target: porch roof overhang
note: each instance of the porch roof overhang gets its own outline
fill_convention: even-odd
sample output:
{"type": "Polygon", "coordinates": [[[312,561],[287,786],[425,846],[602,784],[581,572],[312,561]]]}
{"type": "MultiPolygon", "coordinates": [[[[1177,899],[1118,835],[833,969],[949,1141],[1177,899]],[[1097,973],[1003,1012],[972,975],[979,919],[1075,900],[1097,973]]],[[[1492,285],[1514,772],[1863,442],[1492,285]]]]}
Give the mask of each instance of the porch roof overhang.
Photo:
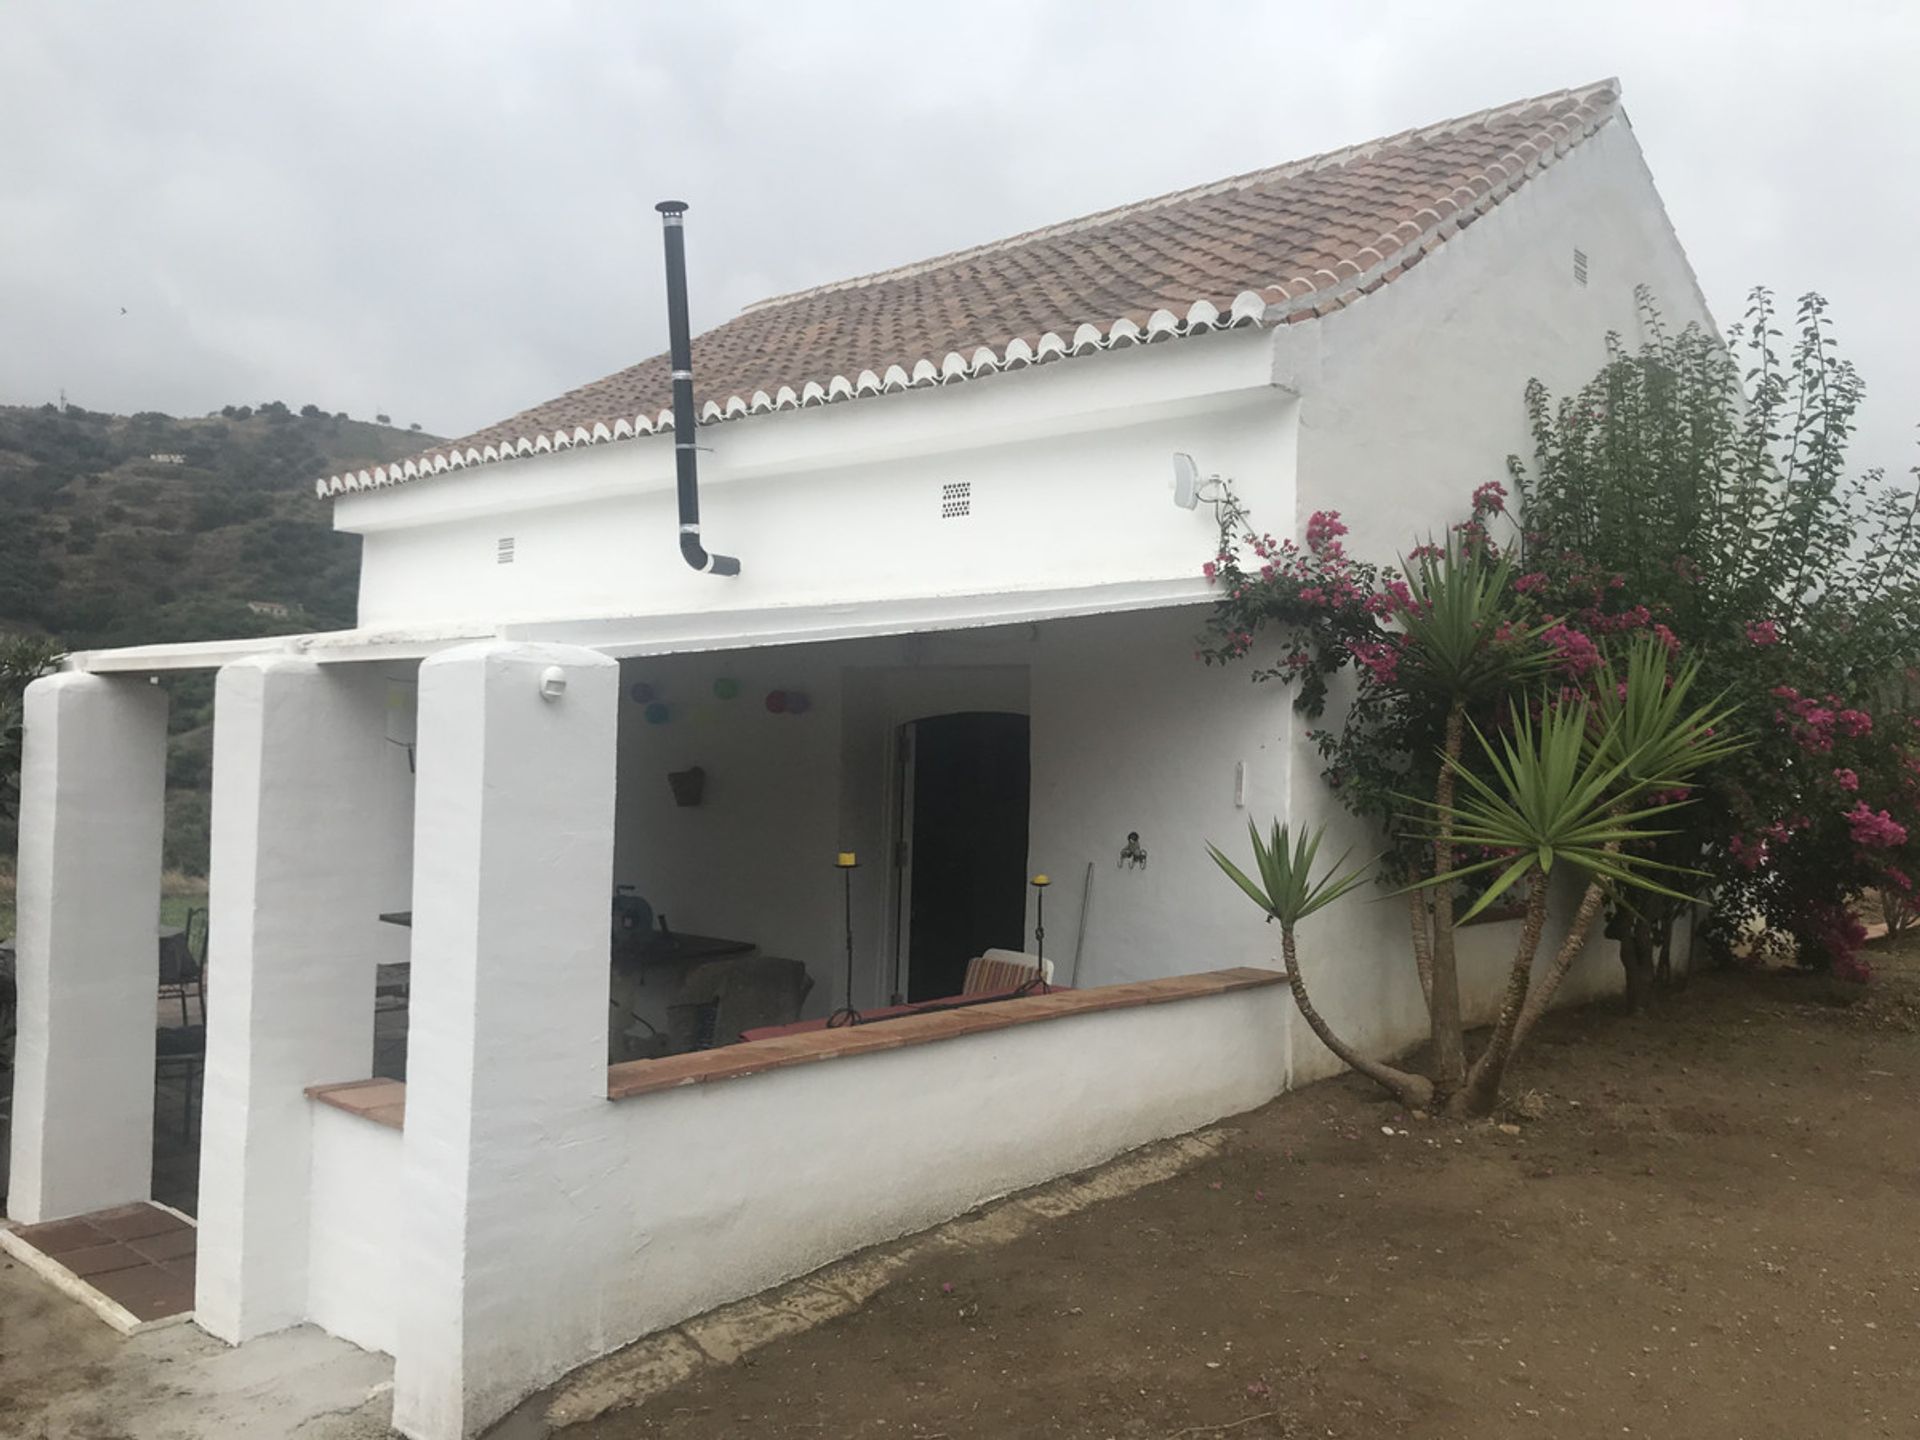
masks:
{"type": "Polygon", "coordinates": [[[1212,597],[1205,581],[1197,578],[1129,582],[1085,587],[878,599],[763,608],[633,616],[611,616],[335,631],[280,636],[75,651],[64,658],[64,668],[91,673],[149,673],[211,669],[254,656],[298,654],[321,664],[419,660],[452,646],[492,639],[576,645],[618,658],[709,652],[990,627],[1204,604],[1212,597]]]}

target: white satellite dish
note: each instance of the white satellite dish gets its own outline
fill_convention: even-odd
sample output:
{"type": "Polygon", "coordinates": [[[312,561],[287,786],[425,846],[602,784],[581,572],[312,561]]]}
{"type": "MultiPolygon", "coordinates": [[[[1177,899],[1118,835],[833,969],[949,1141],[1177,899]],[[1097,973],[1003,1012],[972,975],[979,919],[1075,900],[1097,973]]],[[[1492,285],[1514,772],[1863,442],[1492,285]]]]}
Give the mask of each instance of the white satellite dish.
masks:
{"type": "Polygon", "coordinates": [[[1198,467],[1190,455],[1176,452],[1173,456],[1173,496],[1175,505],[1186,510],[1194,510],[1198,504],[1201,479],[1198,467]]]}

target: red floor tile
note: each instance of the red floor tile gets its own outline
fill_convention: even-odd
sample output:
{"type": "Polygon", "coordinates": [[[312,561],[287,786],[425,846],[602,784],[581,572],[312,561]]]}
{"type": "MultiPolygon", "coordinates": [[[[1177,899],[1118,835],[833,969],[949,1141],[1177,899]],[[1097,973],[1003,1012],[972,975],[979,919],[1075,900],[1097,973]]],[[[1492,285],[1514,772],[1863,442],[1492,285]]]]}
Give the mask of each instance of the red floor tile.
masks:
{"type": "Polygon", "coordinates": [[[114,1271],[127,1269],[150,1263],[149,1258],[118,1242],[110,1242],[63,1253],[56,1257],[58,1262],[77,1276],[91,1280],[95,1277],[114,1271]]]}
{"type": "Polygon", "coordinates": [[[194,1303],[194,1284],[191,1275],[173,1272],[154,1264],[145,1264],[136,1268],[111,1272],[91,1278],[88,1283],[102,1293],[120,1304],[137,1319],[144,1322],[191,1311],[194,1303]]]}
{"type": "Polygon", "coordinates": [[[149,1260],[159,1262],[185,1259],[191,1261],[197,1251],[197,1229],[183,1228],[126,1242],[126,1247],[149,1260]]]}
{"type": "Polygon", "coordinates": [[[170,1212],[148,1204],[143,1203],[85,1217],[93,1227],[118,1240],[134,1240],[178,1229],[189,1228],[184,1220],[170,1212]]]}
{"type": "Polygon", "coordinates": [[[21,1227],[15,1232],[18,1237],[44,1254],[57,1257],[63,1253],[106,1243],[109,1237],[96,1230],[84,1219],[72,1219],[21,1227]]]}

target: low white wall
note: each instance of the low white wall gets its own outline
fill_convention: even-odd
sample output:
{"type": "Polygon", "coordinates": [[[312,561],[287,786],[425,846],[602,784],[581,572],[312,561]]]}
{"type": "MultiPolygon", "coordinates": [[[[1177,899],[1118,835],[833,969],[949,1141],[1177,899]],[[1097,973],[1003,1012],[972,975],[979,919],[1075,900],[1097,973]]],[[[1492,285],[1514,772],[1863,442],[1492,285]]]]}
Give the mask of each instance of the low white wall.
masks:
{"type": "Polygon", "coordinates": [[[392,1354],[396,1349],[398,1299],[402,1275],[399,1217],[406,1212],[402,1173],[403,1133],[323,1104],[310,1102],[312,1126],[307,1315],[313,1323],[364,1348],[392,1354]]]}
{"type": "Polygon", "coordinates": [[[645,1334],[818,1267],[851,1251],[936,1223],[983,1201],[1266,1103],[1288,1085],[1290,1001],[1283,986],[1275,986],[1084,1015],[660,1092],[551,1115],[541,1127],[541,1154],[516,1162],[523,1184],[536,1167],[543,1177],[512,1243],[470,1258],[469,1303],[513,1315],[512,1327],[468,1338],[469,1417],[495,1415],[583,1362],[645,1334]]]}

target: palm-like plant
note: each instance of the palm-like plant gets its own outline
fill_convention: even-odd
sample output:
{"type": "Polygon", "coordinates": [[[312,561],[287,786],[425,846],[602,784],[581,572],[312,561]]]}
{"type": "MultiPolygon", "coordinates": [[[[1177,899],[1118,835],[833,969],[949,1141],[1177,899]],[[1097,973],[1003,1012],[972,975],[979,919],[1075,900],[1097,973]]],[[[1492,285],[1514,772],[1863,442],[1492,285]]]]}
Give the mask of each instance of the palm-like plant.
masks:
{"type": "Polygon", "coordinates": [[[1495,856],[1455,872],[1455,877],[1493,871],[1493,880],[1467,913],[1469,917],[1525,881],[1526,913],[1502,1008],[1491,1039],[1469,1074],[1454,1107],[1478,1114],[1492,1107],[1513,1054],[1581,949],[1602,895],[1645,892],[1686,904],[1691,897],[1672,886],[1689,872],[1651,857],[1646,843],[1670,832],[1657,826],[1659,817],[1687,802],[1661,799],[1661,792],[1679,788],[1701,767],[1730,755],[1740,742],[1723,733],[1731,712],[1715,704],[1688,706],[1698,667],[1684,665],[1669,685],[1665,649],[1651,640],[1629,652],[1624,685],[1611,666],[1602,668],[1596,699],[1563,699],[1543,705],[1538,721],[1515,705],[1510,730],[1496,743],[1475,730],[1488,772],[1484,776],[1453,758],[1447,762],[1466,788],[1457,802],[1436,813],[1436,822],[1450,821],[1457,843],[1484,847],[1495,856]],[[1532,986],[1533,965],[1544,926],[1548,880],[1557,866],[1583,874],[1588,884],[1573,927],[1538,989],[1532,986]]]}
{"type": "Polygon", "coordinates": [[[1225,874],[1280,928],[1289,982],[1302,1017],[1335,1055],[1412,1108],[1426,1108],[1439,1096],[1457,1114],[1491,1110],[1512,1057],[1582,948],[1602,895],[1656,894],[1685,904],[1690,898],[1677,887],[1690,872],[1652,856],[1648,843],[1666,834],[1660,818],[1686,802],[1669,798],[1704,766],[1725,758],[1743,743],[1727,732],[1731,711],[1717,702],[1692,703],[1697,665],[1683,665],[1670,675],[1665,648],[1651,640],[1628,651],[1623,673],[1610,663],[1599,670],[1594,696],[1542,696],[1538,715],[1513,705],[1508,729],[1494,738],[1472,726],[1479,753],[1473,767],[1456,755],[1442,757],[1443,768],[1459,787],[1458,799],[1415,800],[1431,830],[1446,828],[1450,843],[1483,847],[1492,857],[1431,876],[1408,889],[1444,891],[1463,877],[1484,873],[1490,882],[1466,913],[1468,919],[1518,887],[1525,888],[1525,916],[1502,1007],[1490,1041],[1469,1072],[1455,1076],[1436,1049],[1433,1079],[1370,1060],[1341,1039],[1313,1006],[1298,961],[1295,926],[1356,888],[1366,868],[1347,869],[1345,856],[1317,871],[1323,829],[1294,837],[1276,821],[1266,836],[1249,824],[1254,864],[1251,876],[1213,845],[1208,849],[1225,874]],[[1567,940],[1538,984],[1531,977],[1546,918],[1548,881],[1557,869],[1584,875],[1588,887],[1567,940]]]}
{"type": "Polygon", "coordinates": [[[1297,1009],[1327,1048],[1350,1067],[1374,1080],[1409,1108],[1424,1108],[1432,1102],[1433,1086],[1425,1077],[1371,1060],[1338,1037],[1312,1003],[1298,961],[1294,930],[1298,923],[1356,888],[1365,880],[1366,865],[1347,870],[1344,854],[1317,877],[1313,874],[1325,827],[1305,831],[1295,841],[1288,827],[1276,820],[1264,839],[1255,823],[1248,822],[1256,876],[1248,875],[1216,846],[1208,845],[1210,855],[1230,879],[1280,928],[1287,978],[1297,1009]]]}
{"type": "Polygon", "coordinates": [[[1465,1062],[1455,954],[1452,888],[1443,881],[1453,871],[1456,847],[1451,815],[1469,708],[1543,673],[1552,658],[1537,640],[1544,627],[1522,621],[1521,600],[1512,587],[1512,566],[1453,534],[1445,546],[1426,546],[1415,565],[1401,564],[1408,577],[1411,603],[1398,608],[1394,617],[1403,633],[1398,665],[1399,682],[1413,695],[1424,694],[1444,708],[1443,742],[1434,795],[1439,820],[1432,837],[1432,897],[1410,894],[1414,957],[1429,1008],[1435,1064],[1442,1086],[1452,1088],[1464,1078],[1465,1062]]]}
{"type": "MultiPolygon", "coordinates": [[[[1719,697],[1702,705],[1690,702],[1701,669],[1698,660],[1690,660],[1673,669],[1668,648],[1655,637],[1642,637],[1629,647],[1623,668],[1610,660],[1597,675],[1592,700],[1601,725],[1595,743],[1607,742],[1625,766],[1625,777],[1649,794],[1686,791],[1691,780],[1702,770],[1738,752],[1746,744],[1729,730],[1735,711],[1719,697]]],[[[1630,904],[1624,891],[1595,876],[1588,884],[1567,933],[1547,971],[1532,987],[1515,1028],[1513,1046],[1516,1050],[1542,1014],[1584,947],[1603,903],[1630,904]]],[[[1668,904],[1684,904],[1667,894],[1668,904]]]]}

